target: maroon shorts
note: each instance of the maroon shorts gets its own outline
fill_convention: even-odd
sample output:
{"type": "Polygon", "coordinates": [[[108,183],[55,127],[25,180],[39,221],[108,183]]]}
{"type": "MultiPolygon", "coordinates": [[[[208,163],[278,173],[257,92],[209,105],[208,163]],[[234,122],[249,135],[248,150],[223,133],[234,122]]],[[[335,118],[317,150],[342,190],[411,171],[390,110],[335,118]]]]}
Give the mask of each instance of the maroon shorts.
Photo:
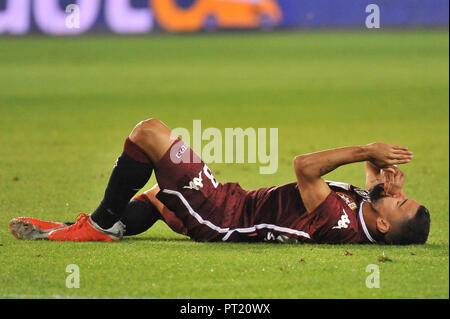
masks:
{"type": "Polygon", "coordinates": [[[177,139],[163,157],[155,166],[156,179],[161,190],[157,195],[158,199],[181,220],[187,231],[187,235],[197,241],[220,241],[229,238],[231,230],[239,226],[241,214],[244,208],[247,192],[241,188],[238,183],[219,183],[214,177],[210,169],[181,139],[177,139]]]}

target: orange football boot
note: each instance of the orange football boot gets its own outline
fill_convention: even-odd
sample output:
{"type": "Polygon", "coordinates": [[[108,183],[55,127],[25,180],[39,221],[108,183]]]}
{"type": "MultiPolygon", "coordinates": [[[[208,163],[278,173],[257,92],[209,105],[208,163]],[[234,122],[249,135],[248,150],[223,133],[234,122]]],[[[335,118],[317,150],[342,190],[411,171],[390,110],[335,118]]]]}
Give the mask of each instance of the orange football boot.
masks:
{"type": "Polygon", "coordinates": [[[63,228],[68,227],[65,223],[48,221],[43,221],[38,219],[27,217],[19,217],[11,220],[9,224],[10,231],[15,238],[20,239],[25,239],[29,240],[40,239],[46,239],[47,235],[50,231],[63,228]]]}
{"type": "Polygon", "coordinates": [[[122,239],[125,228],[124,224],[120,222],[115,223],[110,229],[103,229],[99,226],[91,219],[89,214],[82,213],[77,216],[77,222],[71,226],[49,231],[47,238],[53,241],[118,241],[122,239]]]}

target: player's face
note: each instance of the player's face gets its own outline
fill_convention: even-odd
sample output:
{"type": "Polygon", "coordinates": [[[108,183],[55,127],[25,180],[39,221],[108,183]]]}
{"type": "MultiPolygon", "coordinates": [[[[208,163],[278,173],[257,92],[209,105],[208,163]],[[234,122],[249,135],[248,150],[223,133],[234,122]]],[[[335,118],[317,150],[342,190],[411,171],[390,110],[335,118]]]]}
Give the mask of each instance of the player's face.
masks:
{"type": "Polygon", "coordinates": [[[419,208],[421,204],[405,195],[402,195],[398,197],[391,197],[389,196],[383,197],[376,201],[373,205],[375,209],[379,212],[380,216],[387,220],[387,221],[393,225],[407,219],[413,218],[419,208]]]}

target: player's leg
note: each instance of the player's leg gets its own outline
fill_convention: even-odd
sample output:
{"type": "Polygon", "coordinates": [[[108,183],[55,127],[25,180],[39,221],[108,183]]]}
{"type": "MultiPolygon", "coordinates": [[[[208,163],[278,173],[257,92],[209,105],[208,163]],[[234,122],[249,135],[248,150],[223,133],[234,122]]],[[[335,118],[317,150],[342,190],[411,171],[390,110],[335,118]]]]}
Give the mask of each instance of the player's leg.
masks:
{"type": "Polygon", "coordinates": [[[129,202],[126,208],[123,216],[120,221],[125,225],[125,229],[124,236],[130,236],[137,235],[146,231],[151,228],[156,221],[162,219],[161,215],[155,207],[148,200],[145,195],[142,194],[129,202]]]}
{"type": "Polygon", "coordinates": [[[216,207],[216,203],[223,203],[230,192],[236,194],[237,192],[215,181],[211,171],[191,149],[180,140],[176,143],[178,137],[173,135],[170,129],[160,121],[155,119],[150,119],[141,122],[135,127],[125,142],[123,153],[118,159],[112,173],[102,202],[92,215],[82,214],[76,224],[66,228],[56,230],[49,233],[48,239],[64,241],[89,241],[93,240],[108,241],[119,240],[123,235],[123,225],[117,221],[123,218],[130,200],[146,183],[155,168],[157,181],[166,195],[158,199],[167,212],[163,217],[170,227],[172,223],[164,216],[169,216],[173,224],[181,227],[171,227],[176,231],[188,235],[197,240],[216,240],[228,226],[229,220],[223,225],[223,212],[235,210],[233,199],[226,202],[233,207],[216,207]],[[208,220],[203,220],[203,214],[208,215],[208,220]],[[167,206],[171,203],[173,207],[167,206]]]}
{"type": "Polygon", "coordinates": [[[125,142],[123,151],[117,160],[109,180],[104,197],[97,209],[90,215],[84,214],[77,219],[77,223],[71,227],[55,230],[48,235],[49,240],[70,241],[113,241],[121,239],[124,231],[123,224],[119,222],[124,215],[127,206],[130,200],[148,181],[152,173],[155,164],[170,147],[171,130],[160,121],[155,119],[148,119],[137,124],[125,142]]]}
{"type": "MultiPolygon", "coordinates": [[[[182,233],[197,241],[219,241],[235,223],[235,218],[236,211],[240,211],[246,192],[236,183],[220,183],[216,181],[212,172],[209,168],[193,150],[180,139],[176,139],[165,152],[163,157],[155,164],[155,174],[160,190],[156,195],[156,199],[165,206],[167,210],[173,213],[183,226],[184,230],[182,233]]],[[[163,219],[167,220],[163,213],[163,219]]]]}
{"type": "Polygon", "coordinates": [[[153,165],[158,183],[162,191],[155,192],[154,196],[148,196],[154,200],[154,204],[163,216],[166,223],[175,231],[187,235],[196,240],[208,241],[216,239],[222,235],[222,231],[226,228],[230,221],[223,221],[224,216],[223,212],[234,211],[234,204],[244,191],[237,185],[233,187],[222,185],[215,180],[212,173],[199,157],[162,122],[156,119],[151,119],[140,122],[134,129],[127,139],[149,158],[153,165]],[[228,197],[227,205],[220,204],[220,207],[216,207],[216,203],[223,203],[228,197]],[[202,220],[205,215],[208,215],[208,220],[202,220]],[[156,195],[161,196],[156,199],[156,195]]]}
{"type": "Polygon", "coordinates": [[[133,236],[144,232],[151,228],[156,221],[161,220],[165,222],[172,230],[181,234],[185,234],[184,226],[174,213],[168,210],[156,197],[156,195],[160,190],[157,184],[155,186],[136,197],[129,202],[121,219],[120,222],[124,224],[125,228],[124,236],[133,236]]]}
{"type": "Polygon", "coordinates": [[[107,229],[122,218],[129,200],[147,183],[152,173],[154,165],[164,154],[170,146],[170,129],[160,121],[155,119],[148,119],[137,124],[125,142],[124,151],[118,159],[111,175],[108,185],[106,189],[104,198],[97,209],[93,213],[91,217],[100,227],[107,229]]]}
{"type": "Polygon", "coordinates": [[[155,165],[159,162],[170,148],[174,141],[177,140],[178,136],[174,135],[168,126],[158,119],[151,118],[138,123],[129,135],[129,139],[142,150],[143,150],[155,165]]]}

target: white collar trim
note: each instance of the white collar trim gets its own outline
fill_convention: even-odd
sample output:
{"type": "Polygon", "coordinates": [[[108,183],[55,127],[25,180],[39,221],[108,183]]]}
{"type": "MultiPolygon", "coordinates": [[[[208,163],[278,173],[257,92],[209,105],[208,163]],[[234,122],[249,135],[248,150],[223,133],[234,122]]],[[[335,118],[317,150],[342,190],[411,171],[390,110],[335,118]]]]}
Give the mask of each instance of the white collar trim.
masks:
{"type": "Polygon", "coordinates": [[[362,201],[362,203],[360,205],[359,214],[359,218],[364,232],[366,236],[369,240],[370,242],[375,243],[377,242],[372,238],[372,237],[369,232],[366,225],[363,214],[363,206],[366,202],[367,201],[362,201]]]}

